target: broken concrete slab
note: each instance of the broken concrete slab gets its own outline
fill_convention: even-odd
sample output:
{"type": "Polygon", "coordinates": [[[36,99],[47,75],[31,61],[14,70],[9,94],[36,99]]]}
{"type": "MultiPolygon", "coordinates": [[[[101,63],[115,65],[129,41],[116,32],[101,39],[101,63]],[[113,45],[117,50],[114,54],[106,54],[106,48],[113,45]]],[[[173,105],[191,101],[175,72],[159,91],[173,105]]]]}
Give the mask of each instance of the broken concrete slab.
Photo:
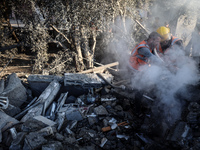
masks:
{"type": "MultiPolygon", "coordinates": [[[[72,95],[77,97],[86,93],[88,93],[88,90],[92,88],[99,88],[106,84],[105,82],[94,73],[95,74],[89,74],[71,73],[65,73],[64,76],[64,85],[63,90],[69,92],[69,96],[72,95]]],[[[110,74],[102,74],[107,80],[111,82],[113,80],[113,76],[110,74]]]]}
{"type": "Polygon", "coordinates": [[[56,131],[56,128],[48,126],[44,128],[43,128],[40,130],[36,132],[31,132],[27,135],[25,136],[25,140],[23,149],[29,150],[40,149],[43,145],[48,143],[48,139],[47,141],[46,137],[51,136],[53,136],[56,131]]]}
{"type": "Polygon", "coordinates": [[[59,82],[57,80],[53,80],[43,92],[39,97],[37,101],[38,101],[41,103],[37,106],[36,106],[28,111],[28,113],[20,120],[23,122],[27,120],[28,118],[40,115],[42,114],[45,115],[46,110],[48,107],[52,102],[56,96],[59,91],[61,86],[59,82]]]}
{"type": "Polygon", "coordinates": [[[24,115],[20,121],[23,122],[25,122],[27,119],[32,118],[35,116],[38,116],[42,114],[43,106],[43,104],[39,103],[39,104],[35,106],[34,104],[34,107],[27,111],[29,112],[25,114],[27,115],[24,115]]]}
{"type": "Polygon", "coordinates": [[[32,118],[35,119],[44,123],[45,124],[49,126],[55,126],[56,124],[57,123],[51,120],[46,118],[47,117],[41,116],[36,116],[32,118]]]}
{"type": "Polygon", "coordinates": [[[23,149],[25,150],[29,150],[40,149],[42,146],[43,145],[49,142],[48,141],[47,139],[46,139],[41,135],[36,132],[33,132],[29,133],[29,134],[25,136],[25,140],[23,149]]]}
{"type": "Polygon", "coordinates": [[[1,111],[0,112],[0,129],[1,131],[3,127],[4,129],[6,125],[6,128],[8,128],[14,124],[20,123],[19,122],[19,121],[11,117],[5,113],[1,111]]]}
{"type": "Polygon", "coordinates": [[[14,105],[9,104],[7,109],[4,110],[5,113],[10,116],[13,117],[21,112],[21,109],[19,107],[15,107],[14,105]]]}
{"type": "Polygon", "coordinates": [[[19,121],[11,117],[5,113],[1,111],[0,112],[0,143],[1,143],[3,139],[2,132],[3,132],[8,129],[13,125],[19,123],[19,121]]]}
{"type": "Polygon", "coordinates": [[[35,132],[42,129],[43,128],[47,127],[49,125],[39,120],[32,118],[30,118],[28,119],[23,123],[21,127],[21,131],[26,132],[35,132]]]}
{"type": "MultiPolygon", "coordinates": [[[[68,85],[78,86],[76,85],[80,86],[80,85],[84,87],[85,88],[97,87],[101,87],[106,84],[105,81],[98,77],[97,74],[93,73],[95,74],[81,74],[75,73],[77,74],[71,73],[65,73],[64,76],[64,86],[70,86],[68,85]]],[[[114,77],[110,74],[102,74],[104,73],[100,74],[110,82],[112,82],[113,78],[114,77]]]]}
{"type": "Polygon", "coordinates": [[[9,75],[7,79],[8,81],[6,82],[8,82],[6,87],[0,95],[3,96],[9,97],[8,98],[10,102],[10,104],[15,105],[13,106],[20,107],[27,99],[26,88],[22,85],[21,81],[14,72],[13,74],[9,75]]]}
{"type": "Polygon", "coordinates": [[[63,77],[59,76],[51,75],[35,75],[31,74],[33,75],[29,75],[27,80],[34,95],[38,97],[41,95],[39,94],[43,94],[42,93],[48,86],[53,80],[57,80],[59,82],[63,82],[63,77]]]}

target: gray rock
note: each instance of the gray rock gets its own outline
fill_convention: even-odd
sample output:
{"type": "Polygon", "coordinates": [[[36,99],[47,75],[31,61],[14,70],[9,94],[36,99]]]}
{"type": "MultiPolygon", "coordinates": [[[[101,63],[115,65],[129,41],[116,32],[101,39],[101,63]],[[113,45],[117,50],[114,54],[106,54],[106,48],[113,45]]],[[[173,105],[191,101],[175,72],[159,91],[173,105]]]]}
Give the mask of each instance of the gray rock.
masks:
{"type": "Polygon", "coordinates": [[[97,118],[95,117],[88,117],[88,121],[91,126],[98,122],[97,118]]]}
{"type": "Polygon", "coordinates": [[[24,132],[20,132],[18,133],[17,134],[17,138],[13,140],[10,147],[9,146],[9,150],[21,150],[23,146],[21,145],[23,145],[26,133],[24,132]]]}
{"type": "Polygon", "coordinates": [[[23,150],[27,150],[40,149],[42,146],[43,145],[47,143],[48,141],[41,135],[36,132],[33,132],[29,133],[27,136],[26,134],[24,145],[23,150]]]}
{"type": "Polygon", "coordinates": [[[61,142],[57,141],[52,141],[47,144],[42,146],[42,150],[63,150],[63,147],[61,142]]]}
{"type": "Polygon", "coordinates": [[[72,108],[70,110],[69,108],[66,112],[65,111],[67,120],[77,120],[78,121],[83,120],[83,118],[81,114],[78,109],[72,108]]]}
{"type": "Polygon", "coordinates": [[[104,108],[101,104],[100,106],[94,108],[94,112],[98,115],[107,115],[108,113],[106,109],[105,110],[105,106],[104,108]]]}

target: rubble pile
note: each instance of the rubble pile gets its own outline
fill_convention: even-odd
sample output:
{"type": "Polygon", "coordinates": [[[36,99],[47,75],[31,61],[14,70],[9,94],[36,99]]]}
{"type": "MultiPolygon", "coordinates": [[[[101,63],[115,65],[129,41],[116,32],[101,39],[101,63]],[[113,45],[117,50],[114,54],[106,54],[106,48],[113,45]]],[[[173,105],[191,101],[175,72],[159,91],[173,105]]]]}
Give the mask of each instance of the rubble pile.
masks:
{"type": "MultiPolygon", "coordinates": [[[[44,150],[83,149],[83,150],[90,149],[92,150],[97,149],[125,149],[137,150],[141,149],[145,150],[166,149],[186,149],[194,150],[199,149],[200,137],[199,119],[200,113],[197,94],[193,94],[194,99],[186,100],[183,108],[182,117],[170,126],[165,119],[159,118],[159,115],[155,115],[155,103],[156,99],[143,92],[131,89],[113,86],[107,83],[112,83],[114,78],[111,74],[82,74],[66,73],[63,77],[47,75],[30,75],[27,80],[27,83],[23,82],[13,73],[8,77],[6,81],[2,80],[0,83],[0,105],[1,109],[0,114],[0,150],[10,149],[11,150],[33,150],[40,149],[44,150]]],[[[157,114],[161,113],[157,109],[157,114]]]]}

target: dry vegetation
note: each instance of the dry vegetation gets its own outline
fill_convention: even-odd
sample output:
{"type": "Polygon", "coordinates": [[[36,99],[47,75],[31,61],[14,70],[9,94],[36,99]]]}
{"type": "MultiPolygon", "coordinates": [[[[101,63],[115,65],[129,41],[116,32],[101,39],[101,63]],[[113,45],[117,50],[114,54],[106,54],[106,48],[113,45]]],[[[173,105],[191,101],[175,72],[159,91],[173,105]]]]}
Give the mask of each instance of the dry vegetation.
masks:
{"type": "Polygon", "coordinates": [[[125,1],[118,0],[94,1],[82,1],[60,0],[56,1],[42,0],[18,0],[14,1],[10,0],[1,0],[0,29],[1,27],[0,36],[1,36],[0,41],[1,43],[0,48],[5,49],[1,51],[1,69],[3,69],[1,76],[14,72],[24,74],[37,73],[62,74],[65,72],[77,72],[94,67],[96,61],[101,62],[105,55],[105,51],[110,43],[114,44],[125,39],[126,40],[129,48],[139,39],[144,36],[139,25],[134,22],[134,18],[140,21],[141,17],[138,13],[138,9],[144,9],[147,13],[153,0],[141,0],[133,1],[129,0],[125,1]],[[10,20],[19,20],[24,24],[24,28],[15,28],[10,24],[10,20]],[[132,33],[130,34],[127,27],[128,25],[127,18],[132,21],[131,25],[132,33]],[[9,48],[14,45],[18,45],[17,48],[9,48]],[[119,31],[122,36],[115,36],[119,31]],[[118,24],[118,20],[123,23],[119,26],[118,24]]]}

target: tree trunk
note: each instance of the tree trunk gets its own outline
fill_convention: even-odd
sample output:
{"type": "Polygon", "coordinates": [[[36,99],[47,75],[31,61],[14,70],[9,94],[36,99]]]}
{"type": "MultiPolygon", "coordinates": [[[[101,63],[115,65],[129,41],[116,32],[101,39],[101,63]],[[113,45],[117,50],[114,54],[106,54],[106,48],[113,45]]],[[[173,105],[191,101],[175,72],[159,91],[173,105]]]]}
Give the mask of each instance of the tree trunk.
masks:
{"type": "Polygon", "coordinates": [[[94,51],[96,43],[96,39],[95,37],[95,42],[93,44],[91,51],[90,50],[89,43],[88,41],[89,37],[87,36],[87,32],[85,26],[82,26],[81,30],[83,41],[82,46],[84,57],[86,58],[87,66],[88,70],[89,68],[93,68],[93,61],[94,51]]]}
{"type": "Polygon", "coordinates": [[[79,27],[75,27],[75,34],[74,38],[75,42],[75,46],[76,54],[77,54],[75,58],[76,66],[77,71],[79,72],[83,70],[84,70],[83,56],[82,55],[80,41],[81,41],[81,37],[79,29],[79,27]]]}
{"type": "MultiPolygon", "coordinates": [[[[92,36],[93,42],[91,50],[92,50],[92,56],[91,54],[92,59],[93,60],[96,46],[96,36],[97,38],[96,34],[96,30],[93,30],[92,32],[92,36]]],[[[92,60],[92,65],[91,63],[92,69],[94,65],[94,62],[92,60]]]]}

